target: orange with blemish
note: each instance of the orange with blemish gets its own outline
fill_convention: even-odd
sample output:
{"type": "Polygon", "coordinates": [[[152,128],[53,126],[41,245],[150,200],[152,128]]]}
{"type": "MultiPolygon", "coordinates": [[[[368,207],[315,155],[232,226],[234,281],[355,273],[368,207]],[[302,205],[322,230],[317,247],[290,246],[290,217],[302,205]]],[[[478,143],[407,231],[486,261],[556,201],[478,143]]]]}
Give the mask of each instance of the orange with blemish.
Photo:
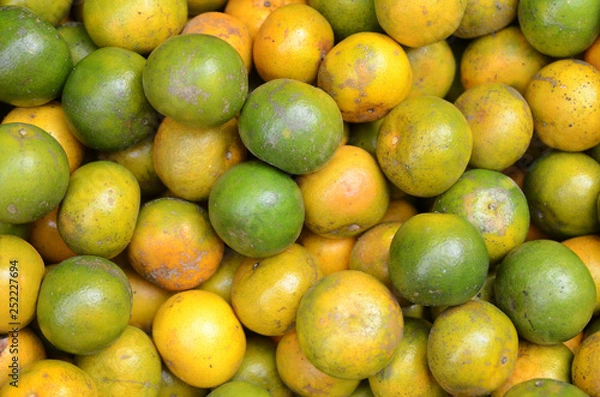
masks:
{"type": "Polygon", "coordinates": [[[552,148],[564,151],[583,151],[600,144],[600,70],[585,61],[573,59],[560,59],[545,66],[533,77],[524,94],[533,114],[535,131],[543,143],[552,148]]]}
{"type": "Polygon", "coordinates": [[[141,208],[137,224],[127,252],[131,266],[146,279],[167,290],[174,291],[184,290],[196,287],[211,276],[216,270],[223,256],[224,250],[224,244],[219,238],[210,224],[206,210],[194,203],[175,198],[159,198],[148,202],[141,208]]]}
{"type": "Polygon", "coordinates": [[[322,62],[317,75],[317,85],[333,97],[341,111],[344,120],[350,122],[365,122],[377,120],[385,116],[395,106],[407,97],[412,85],[413,74],[409,60],[403,48],[394,40],[383,34],[371,32],[361,32],[352,35],[336,44],[328,53],[322,62]]]}
{"type": "Polygon", "coordinates": [[[245,23],[248,28],[253,39],[254,39],[263,22],[271,12],[280,7],[289,4],[306,4],[307,0],[228,0],[223,12],[236,17],[245,23]]]}
{"type": "Polygon", "coordinates": [[[181,34],[209,34],[221,38],[235,48],[242,58],[249,72],[252,68],[253,63],[252,54],[253,38],[247,25],[238,18],[223,12],[213,11],[201,13],[190,19],[183,28],[181,34]]]}
{"type": "Polygon", "coordinates": [[[321,371],[338,378],[360,380],[373,375],[382,369],[391,361],[403,335],[403,316],[399,304],[388,288],[371,275],[357,270],[343,270],[323,277],[302,296],[296,320],[296,330],[300,347],[310,362],[321,371]]]}
{"type": "Polygon", "coordinates": [[[329,162],[319,170],[310,174],[300,176],[297,180],[300,187],[306,210],[305,224],[308,229],[315,233],[328,237],[349,237],[356,236],[374,225],[382,218],[386,211],[389,203],[389,193],[386,180],[375,159],[365,150],[355,146],[345,145],[339,148],[329,162]]]}
{"type": "Polygon", "coordinates": [[[378,21],[385,32],[400,44],[411,47],[422,47],[447,38],[453,34],[459,26],[467,7],[467,0],[424,0],[411,2],[392,0],[375,0],[375,9],[378,21]]]}
{"type": "Polygon", "coordinates": [[[334,44],[334,32],[328,21],[316,10],[308,5],[300,4],[290,4],[274,10],[265,20],[258,31],[253,46],[253,57],[257,72],[266,81],[281,78],[290,78],[311,84],[316,81],[318,69],[325,55],[330,51],[334,44]]]}
{"type": "Polygon", "coordinates": [[[484,83],[504,83],[513,87],[523,94],[534,75],[549,62],[550,58],[536,50],[526,39],[518,26],[509,26],[497,32],[476,38],[468,42],[460,62],[460,79],[465,89],[484,83]]]}

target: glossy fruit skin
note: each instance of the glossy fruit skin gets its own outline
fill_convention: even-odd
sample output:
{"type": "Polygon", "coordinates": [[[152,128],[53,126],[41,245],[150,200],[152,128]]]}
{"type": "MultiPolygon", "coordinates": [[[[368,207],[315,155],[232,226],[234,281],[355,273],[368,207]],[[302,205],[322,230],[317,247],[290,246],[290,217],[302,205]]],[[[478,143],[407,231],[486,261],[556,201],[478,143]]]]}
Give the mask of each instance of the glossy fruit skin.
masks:
{"type": "Polygon", "coordinates": [[[565,382],[570,382],[571,378],[571,366],[574,356],[572,351],[563,343],[548,345],[540,345],[521,338],[519,341],[519,349],[515,367],[511,375],[504,384],[492,392],[490,397],[502,397],[512,387],[529,379],[542,378],[550,378],[565,382]]]}
{"type": "MultiPolygon", "coordinates": [[[[203,33],[215,36],[224,40],[237,50],[240,55],[243,59],[249,73],[252,69],[253,65],[252,48],[253,40],[248,27],[245,23],[238,18],[220,11],[213,10],[196,14],[193,18],[189,19],[180,34],[203,33]]],[[[217,0],[223,3],[224,0],[217,0]]],[[[190,9],[190,15],[192,14],[190,9]]]]}
{"type": "Polygon", "coordinates": [[[561,243],[565,245],[571,249],[581,258],[588,268],[596,284],[596,304],[594,312],[594,316],[600,314],[600,236],[596,234],[592,234],[590,235],[585,235],[563,240],[561,243]]]}
{"type": "Polygon", "coordinates": [[[556,58],[566,58],[571,57],[585,50],[595,39],[600,32],[600,4],[596,1],[588,1],[582,0],[566,2],[554,0],[521,0],[518,5],[518,21],[528,41],[541,52],[556,58]]]}
{"type": "Polygon", "coordinates": [[[489,257],[485,243],[478,229],[466,219],[456,214],[444,213],[421,213],[412,217],[400,226],[391,243],[389,269],[391,282],[401,294],[412,302],[429,306],[459,305],[474,297],[484,284],[489,269],[489,257]]]}
{"type": "Polygon", "coordinates": [[[581,259],[570,249],[558,242],[551,240],[540,239],[523,243],[508,254],[497,268],[494,289],[495,299],[498,307],[508,315],[514,323],[521,337],[538,344],[550,344],[564,342],[581,332],[592,316],[595,305],[595,284],[589,271],[581,259]]]}
{"type": "Polygon", "coordinates": [[[458,62],[455,58],[451,48],[447,41],[442,40],[423,47],[413,48],[406,48],[406,54],[410,62],[413,73],[413,79],[412,86],[408,94],[407,98],[425,95],[431,95],[444,98],[450,89],[456,75],[458,62]]]}
{"type": "Polygon", "coordinates": [[[134,51],[145,56],[166,40],[179,34],[187,20],[188,8],[186,0],[139,0],[113,1],[110,8],[103,0],[90,0],[83,2],[81,19],[84,23],[86,30],[94,42],[100,47],[118,47],[134,51]]]}
{"type": "Polygon", "coordinates": [[[434,320],[427,342],[428,363],[434,377],[445,390],[452,395],[486,395],[504,383],[514,368],[518,352],[518,334],[510,319],[493,304],[480,300],[471,300],[461,305],[446,309],[434,320]]]}
{"type": "Polygon", "coordinates": [[[458,180],[467,167],[472,152],[473,142],[472,132],[464,115],[451,103],[441,98],[433,96],[421,96],[404,100],[386,116],[380,127],[376,151],[376,155],[382,170],[392,183],[406,193],[419,197],[433,197],[442,193],[458,180]]]}
{"type": "Polygon", "coordinates": [[[316,82],[319,67],[323,59],[334,45],[334,33],[331,26],[325,17],[312,7],[306,4],[290,4],[274,10],[265,20],[254,38],[253,49],[254,67],[258,74],[265,82],[278,78],[289,78],[311,84],[316,82]]]}
{"type": "Polygon", "coordinates": [[[322,277],[317,258],[307,249],[298,244],[294,244],[281,253],[259,260],[248,258],[241,263],[236,272],[232,281],[231,300],[234,311],[244,326],[248,329],[261,335],[274,336],[280,336],[294,328],[298,306],[303,294],[316,282],[322,277]]]}
{"type": "Polygon", "coordinates": [[[384,31],[391,37],[402,45],[412,47],[421,47],[448,38],[459,26],[467,6],[467,0],[423,0],[419,2],[401,2],[393,0],[375,0],[375,9],[377,18],[384,31]]]}
{"type": "Polygon", "coordinates": [[[261,161],[247,161],[236,165],[228,170],[217,180],[210,193],[208,201],[209,218],[216,232],[226,244],[243,255],[258,258],[274,255],[288,247],[299,237],[304,221],[304,205],[299,187],[289,175],[261,161]]]}
{"type": "Polygon", "coordinates": [[[70,183],[57,215],[57,225],[59,233],[69,248],[74,252],[80,255],[95,255],[107,258],[113,258],[124,250],[129,243],[134,231],[139,211],[141,198],[139,185],[133,174],[120,164],[103,160],[98,160],[86,164],[77,169],[71,176],[70,183]]]}
{"type": "Polygon", "coordinates": [[[503,83],[511,86],[523,95],[528,84],[535,74],[544,66],[550,62],[551,58],[537,51],[525,38],[519,26],[510,25],[498,31],[466,42],[466,47],[460,59],[460,76],[459,80],[464,88],[468,89],[482,83],[503,83]],[[515,71],[514,64],[520,64],[519,68],[515,71]]]}
{"type": "Polygon", "coordinates": [[[546,65],[537,72],[528,85],[524,95],[532,111],[536,133],[540,140],[548,146],[555,149],[572,152],[584,151],[592,148],[600,143],[600,70],[588,63],[578,59],[569,58],[557,60],[546,65]]]}
{"type": "Polygon", "coordinates": [[[531,143],[534,130],[534,120],[528,104],[521,94],[514,87],[501,83],[483,83],[466,90],[453,104],[465,115],[471,129],[473,137],[473,148],[469,165],[474,168],[483,168],[501,171],[511,166],[523,156],[531,143]]]}
{"type": "Polygon", "coordinates": [[[57,28],[57,31],[62,37],[70,48],[72,61],[74,67],[83,58],[99,48],[89,36],[82,22],[78,21],[71,21],[60,24],[57,28]]]}
{"type": "Polygon", "coordinates": [[[69,182],[69,167],[67,155],[61,145],[50,134],[38,127],[25,123],[8,123],[0,125],[0,179],[2,183],[2,194],[0,198],[0,222],[19,224],[30,223],[46,215],[60,203],[66,193],[69,182]]]}
{"type": "Polygon", "coordinates": [[[48,272],[42,282],[37,305],[37,320],[42,333],[52,345],[63,351],[75,354],[88,354],[96,352],[108,346],[118,339],[127,326],[131,315],[132,299],[132,290],[126,275],[118,266],[111,261],[100,257],[89,255],[82,255],[70,258],[62,262],[48,272]]]}
{"type": "Polygon", "coordinates": [[[383,30],[378,23],[375,9],[374,2],[370,0],[308,0],[307,3],[321,13],[329,22],[334,32],[336,42],[340,41],[352,34],[367,31],[377,32],[381,33],[383,30]]]}
{"type": "Polygon", "coordinates": [[[389,193],[387,181],[376,161],[367,151],[356,146],[348,145],[342,145],[327,164],[319,170],[313,173],[302,175],[296,179],[302,194],[306,210],[305,226],[311,231],[322,236],[333,238],[343,238],[356,236],[373,226],[382,218],[389,204],[389,193]]]}
{"type": "Polygon", "coordinates": [[[173,37],[163,42],[149,54],[143,73],[143,83],[144,91],[152,106],[162,114],[171,117],[180,122],[196,127],[216,127],[230,120],[238,114],[248,94],[248,76],[246,66],[238,52],[230,45],[220,38],[205,34],[187,34],[173,37]]]}
{"type": "Polygon", "coordinates": [[[239,131],[243,144],[258,158],[290,174],[305,174],[317,171],[329,161],[342,142],[344,133],[342,116],[334,100],[322,90],[294,79],[282,78],[272,80],[261,85],[252,91],[241,111],[239,121],[239,131]]]}
{"type": "Polygon", "coordinates": [[[523,183],[523,192],[527,198],[533,223],[550,236],[557,239],[563,239],[581,235],[597,233],[600,229],[600,221],[598,217],[598,196],[600,192],[600,164],[583,152],[572,152],[552,151],[540,157],[527,169],[523,183]]]}
{"type": "Polygon", "coordinates": [[[487,246],[491,264],[498,262],[512,249],[525,241],[529,227],[530,219],[529,207],[525,196],[514,180],[500,172],[484,169],[470,169],[465,172],[454,185],[435,199],[432,209],[439,212],[459,215],[470,221],[481,233],[487,246]]]}
{"type": "Polygon", "coordinates": [[[333,377],[354,380],[362,380],[377,373],[390,362],[401,340],[403,333],[403,318],[399,304],[388,288],[372,276],[357,270],[342,270],[323,277],[310,288],[302,297],[296,319],[296,329],[300,347],[311,363],[319,370],[333,377]]]}
{"type": "Polygon", "coordinates": [[[176,121],[172,118],[166,116],[162,121],[154,137],[151,154],[154,168],[158,177],[175,196],[193,202],[202,202],[206,200],[215,182],[223,172],[246,159],[248,151],[242,142],[238,132],[238,121],[236,117],[216,127],[208,128],[195,128],[176,121]]]}
{"type": "Polygon", "coordinates": [[[71,71],[73,65],[69,48],[67,44],[58,34],[55,27],[49,22],[28,9],[20,6],[5,6],[0,8],[0,23],[3,27],[3,33],[0,37],[0,101],[16,106],[36,106],[41,105],[59,97],[64,84],[71,71]]]}
{"type": "Polygon", "coordinates": [[[85,147],[73,134],[67,122],[64,111],[60,102],[53,101],[46,104],[34,107],[15,107],[2,119],[2,124],[13,122],[20,122],[34,125],[45,131],[58,141],[66,153],[71,173],[82,164],[85,153],[85,147]]]}
{"type": "Polygon", "coordinates": [[[146,61],[142,56],[132,51],[115,47],[103,47],[91,53],[79,62],[66,81],[62,96],[62,104],[73,133],[83,144],[93,149],[103,151],[117,151],[125,149],[152,135],[158,126],[159,116],[145,97],[142,85],[142,74],[146,61]]]}
{"type": "Polygon", "coordinates": [[[99,390],[100,395],[134,395],[157,396],[160,386],[162,369],[160,357],[149,335],[137,327],[129,325],[114,343],[96,353],[75,356],[74,363],[93,378],[99,390]]]}
{"type": "Polygon", "coordinates": [[[387,114],[407,96],[412,84],[412,70],[407,56],[401,45],[385,34],[373,32],[360,32],[349,36],[335,45],[327,54],[320,65],[317,77],[317,86],[327,92],[336,102],[341,111],[343,119],[348,122],[368,122],[382,118],[387,114]]]}
{"type": "Polygon", "coordinates": [[[482,1],[467,1],[465,13],[457,29],[453,34],[458,37],[463,38],[473,38],[499,31],[514,21],[517,15],[517,8],[518,0],[484,0],[482,1]]]}
{"type": "Polygon", "coordinates": [[[210,292],[192,289],[174,294],[160,307],[153,321],[153,340],[164,363],[175,376],[194,387],[207,388],[214,388],[230,379],[241,365],[246,347],[246,337],[242,326],[229,304],[217,295],[210,292]]]}
{"type": "Polygon", "coordinates": [[[206,210],[198,204],[177,198],[167,197],[160,197],[144,203],[139,212],[135,229],[127,248],[127,256],[132,267],[147,280],[168,291],[177,291],[195,288],[215,272],[223,256],[224,245],[210,225],[206,210]]]}
{"type": "Polygon", "coordinates": [[[350,395],[360,382],[360,380],[343,379],[331,376],[323,372],[314,366],[306,356],[300,347],[297,333],[295,329],[283,335],[277,344],[276,353],[276,367],[279,374],[286,385],[298,396],[308,396],[322,394],[322,395],[343,396],[350,395]]]}

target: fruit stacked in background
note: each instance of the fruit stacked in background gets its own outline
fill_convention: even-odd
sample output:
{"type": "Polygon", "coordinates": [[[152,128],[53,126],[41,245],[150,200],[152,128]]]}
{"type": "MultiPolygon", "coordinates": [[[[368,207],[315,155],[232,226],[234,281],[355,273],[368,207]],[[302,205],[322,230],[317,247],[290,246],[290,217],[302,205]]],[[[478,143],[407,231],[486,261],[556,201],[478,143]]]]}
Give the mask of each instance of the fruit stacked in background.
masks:
{"type": "Polygon", "coordinates": [[[600,290],[600,187],[600,3],[591,0],[415,1],[409,5],[395,0],[255,0],[81,1],[0,0],[0,261],[0,362],[3,369],[0,396],[43,390],[53,395],[271,395],[278,396],[515,395],[531,388],[600,395],[599,314],[600,290]]]}

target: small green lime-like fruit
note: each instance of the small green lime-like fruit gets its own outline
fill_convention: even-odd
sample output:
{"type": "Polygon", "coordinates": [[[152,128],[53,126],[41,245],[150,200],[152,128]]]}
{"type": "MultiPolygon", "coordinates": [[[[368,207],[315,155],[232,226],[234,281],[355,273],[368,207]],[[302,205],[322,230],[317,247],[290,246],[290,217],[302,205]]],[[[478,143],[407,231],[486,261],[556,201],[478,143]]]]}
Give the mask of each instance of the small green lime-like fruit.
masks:
{"type": "Polygon", "coordinates": [[[126,329],[131,315],[132,303],[132,289],[125,273],[111,261],[100,257],[83,255],[73,257],[63,261],[46,273],[41,285],[37,305],[37,320],[43,336],[55,347],[66,352],[76,354],[89,354],[97,352],[115,342],[126,329]]]}
{"type": "Polygon", "coordinates": [[[587,393],[570,383],[556,379],[546,378],[534,378],[519,383],[511,387],[504,395],[504,397],[589,397],[587,393]]]}
{"type": "Polygon", "coordinates": [[[553,237],[560,240],[577,236],[596,233],[600,231],[600,224],[598,206],[598,199],[600,192],[600,164],[587,154],[580,152],[565,152],[553,150],[539,157],[526,171],[523,183],[523,191],[528,201],[531,215],[531,221],[544,232],[553,237]]]}
{"type": "Polygon", "coordinates": [[[251,397],[270,397],[271,393],[265,388],[247,381],[238,380],[236,381],[229,381],[213,389],[206,397],[236,397],[240,396],[251,397]]]}
{"type": "Polygon", "coordinates": [[[474,297],[485,283],[489,267],[489,257],[485,242],[479,230],[464,217],[450,213],[420,213],[410,218],[400,226],[391,243],[390,249],[389,272],[391,281],[400,294],[415,303],[430,306],[458,305],[467,301],[474,297]]]}
{"type": "Polygon", "coordinates": [[[525,37],[532,46],[542,53],[557,58],[567,58],[578,54],[591,45],[600,33],[600,3],[596,0],[573,0],[568,2],[559,0],[521,0],[518,4],[518,21],[525,37]]]}
{"type": "Polygon", "coordinates": [[[57,30],[69,47],[74,67],[82,59],[89,54],[99,48],[93,41],[85,29],[83,22],[79,21],[70,21],[57,26],[57,30]]]}
{"type": "Polygon", "coordinates": [[[0,26],[2,26],[2,35],[0,35],[0,102],[5,102],[14,106],[29,107],[38,106],[49,102],[59,97],[64,84],[71,71],[73,66],[68,45],[57,32],[56,28],[52,24],[29,9],[18,6],[2,6],[0,10],[0,26]]]}
{"type": "Polygon", "coordinates": [[[453,186],[436,198],[432,207],[434,211],[459,215],[470,221],[480,232],[486,244],[491,264],[497,263],[511,250],[525,241],[529,229],[530,215],[526,197],[513,179],[501,172],[483,169],[472,169],[465,172],[453,186]]]}
{"type": "Polygon", "coordinates": [[[568,247],[554,240],[539,239],[525,242],[511,251],[497,267],[494,288],[495,300],[498,307],[510,317],[521,337],[538,344],[552,344],[564,342],[574,337],[585,328],[592,316],[595,306],[596,291],[594,281],[584,262],[568,247]]]}
{"type": "Polygon", "coordinates": [[[371,0],[308,0],[308,5],[314,8],[322,14],[330,24],[334,32],[336,43],[355,33],[368,31],[371,32],[378,32],[382,33],[383,31],[377,19],[374,2],[371,0]]]}
{"type": "Polygon", "coordinates": [[[62,98],[62,104],[73,135],[86,146],[96,150],[109,151],[122,150],[153,134],[160,123],[158,112],[151,106],[145,96],[142,84],[142,74],[146,61],[142,56],[132,51],[115,47],[105,47],[94,51],[79,62],[65,83],[62,98]]]}
{"type": "Polygon", "coordinates": [[[248,161],[237,164],[222,174],[211,189],[208,201],[208,208],[210,221],[220,238],[230,247],[245,256],[260,258],[278,254],[293,244],[299,236],[303,226],[305,214],[304,204],[299,187],[289,175],[280,170],[261,161],[248,161]]]}
{"type": "Polygon", "coordinates": [[[157,396],[161,382],[162,368],[161,359],[157,350],[149,335],[137,327],[129,325],[114,343],[95,353],[75,356],[74,363],[94,379],[100,395],[109,396],[157,396]]]}
{"type": "Polygon", "coordinates": [[[230,44],[215,36],[204,34],[174,36],[164,41],[149,54],[143,73],[143,87],[149,102],[161,113],[189,126],[206,128],[219,126],[230,120],[238,114],[248,95],[248,75],[246,67],[240,55],[230,44]]]}
{"type": "Polygon", "coordinates": [[[0,177],[2,194],[0,196],[0,222],[15,224],[30,223],[44,216],[56,207],[62,200],[67,190],[70,174],[67,156],[62,146],[48,133],[39,127],[25,123],[7,123],[0,125],[0,177]]]}
{"type": "Polygon", "coordinates": [[[261,85],[252,91],[241,111],[239,121],[239,132],[243,143],[256,157],[282,170],[292,174],[304,174],[316,171],[329,161],[342,143],[344,136],[344,125],[341,113],[335,101],[325,91],[306,83],[291,79],[282,78],[271,80],[261,85]]]}

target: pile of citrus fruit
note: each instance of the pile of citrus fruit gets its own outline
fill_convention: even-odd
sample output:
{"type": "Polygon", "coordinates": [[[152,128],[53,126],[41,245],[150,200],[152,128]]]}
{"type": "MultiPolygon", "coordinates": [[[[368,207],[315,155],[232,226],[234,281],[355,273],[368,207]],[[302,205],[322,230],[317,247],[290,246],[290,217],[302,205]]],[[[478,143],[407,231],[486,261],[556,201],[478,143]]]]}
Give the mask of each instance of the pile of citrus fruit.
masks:
{"type": "Polygon", "coordinates": [[[0,396],[355,396],[508,396],[600,396],[600,1],[591,0],[0,0],[0,396]]]}

